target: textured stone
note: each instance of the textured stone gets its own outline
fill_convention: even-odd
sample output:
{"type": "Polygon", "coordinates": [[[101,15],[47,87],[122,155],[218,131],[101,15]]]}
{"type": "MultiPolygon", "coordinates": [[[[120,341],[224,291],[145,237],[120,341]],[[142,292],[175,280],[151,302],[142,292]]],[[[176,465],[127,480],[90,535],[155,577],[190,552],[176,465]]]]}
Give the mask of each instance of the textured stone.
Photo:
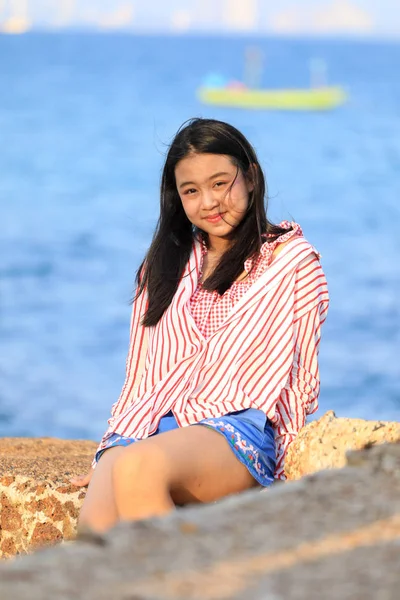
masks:
{"type": "MultiPolygon", "coordinates": [[[[50,438],[38,439],[25,439],[3,438],[0,443],[0,557],[9,557],[17,553],[25,553],[32,549],[63,539],[68,540],[74,538],[79,511],[86,493],[85,489],[77,488],[69,483],[69,477],[88,471],[97,444],[93,442],[59,440],[50,438]]],[[[345,464],[346,451],[351,448],[359,448],[366,444],[375,444],[400,438],[400,423],[381,423],[344,419],[337,419],[331,412],[304,428],[290,449],[287,461],[287,474],[289,479],[298,478],[307,473],[326,468],[340,467],[345,464]]],[[[354,460],[361,461],[364,453],[357,453],[354,460]]],[[[382,462],[381,469],[387,469],[382,462]]]]}
{"type": "Polygon", "coordinates": [[[67,491],[71,491],[72,486],[68,482],[69,477],[85,472],[89,467],[97,446],[95,442],[75,440],[63,440],[52,438],[1,438],[0,443],[0,483],[7,484],[2,482],[1,478],[11,478],[17,474],[36,481],[50,480],[54,483],[64,487],[67,491]]]}
{"type": "Polygon", "coordinates": [[[1,517],[0,521],[1,527],[1,531],[8,530],[13,532],[21,528],[22,520],[21,516],[18,510],[13,506],[12,502],[5,493],[1,493],[1,517]]]}
{"type": "Polygon", "coordinates": [[[303,428],[289,448],[285,462],[285,474],[290,481],[327,468],[342,468],[346,463],[346,453],[351,450],[358,450],[370,445],[395,442],[400,441],[400,422],[369,421],[358,419],[336,418],[334,411],[329,411],[320,419],[310,423],[303,428]]]}
{"type": "Polygon", "coordinates": [[[0,597],[16,600],[65,600],[77,597],[81,600],[196,600],[321,600],[397,600],[400,582],[399,568],[400,546],[400,444],[387,444],[351,454],[351,465],[337,470],[328,470],[260,492],[252,490],[211,505],[181,509],[166,517],[129,524],[120,524],[105,536],[86,535],[85,539],[41,551],[0,565],[0,597]]]}
{"type": "Polygon", "coordinates": [[[0,546],[1,551],[2,555],[7,556],[12,556],[16,554],[17,550],[15,542],[16,541],[12,538],[9,537],[4,540],[0,546]]]}
{"type": "Polygon", "coordinates": [[[48,438],[42,439],[23,439],[3,438],[0,443],[0,557],[10,557],[17,553],[22,553],[62,539],[71,539],[75,536],[77,518],[86,491],[71,485],[68,481],[69,477],[83,473],[89,469],[94,452],[97,446],[95,442],[79,441],[67,441],[48,438]]]}
{"type": "Polygon", "coordinates": [[[48,522],[43,523],[37,523],[32,533],[30,540],[30,545],[33,549],[55,541],[63,539],[63,535],[61,531],[48,522]]]}

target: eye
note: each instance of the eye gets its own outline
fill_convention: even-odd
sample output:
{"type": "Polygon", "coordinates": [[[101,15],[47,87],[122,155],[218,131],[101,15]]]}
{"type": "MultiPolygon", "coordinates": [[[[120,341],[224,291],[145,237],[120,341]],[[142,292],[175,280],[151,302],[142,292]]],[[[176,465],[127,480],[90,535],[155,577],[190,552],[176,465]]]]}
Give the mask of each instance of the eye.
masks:
{"type": "Polygon", "coordinates": [[[218,188],[223,186],[226,185],[227,182],[219,181],[215,183],[214,186],[215,187],[217,187],[218,188]]]}
{"type": "Polygon", "coordinates": [[[191,194],[196,193],[197,190],[193,188],[192,188],[185,190],[184,195],[193,195],[191,194]]]}

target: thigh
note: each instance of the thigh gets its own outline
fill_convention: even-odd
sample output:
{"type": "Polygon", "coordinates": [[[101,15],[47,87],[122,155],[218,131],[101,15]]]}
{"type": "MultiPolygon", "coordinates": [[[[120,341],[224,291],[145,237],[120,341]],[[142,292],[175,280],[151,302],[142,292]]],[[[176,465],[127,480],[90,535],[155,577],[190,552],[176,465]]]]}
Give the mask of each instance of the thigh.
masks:
{"type": "Polygon", "coordinates": [[[129,453],[133,459],[134,453],[141,453],[141,457],[155,477],[159,476],[167,483],[172,499],[177,504],[184,504],[192,502],[209,502],[217,500],[225,496],[245,490],[258,485],[245,466],[236,458],[224,436],[216,431],[201,425],[192,425],[163,433],[140,441],[124,449],[127,459],[129,453]]]}

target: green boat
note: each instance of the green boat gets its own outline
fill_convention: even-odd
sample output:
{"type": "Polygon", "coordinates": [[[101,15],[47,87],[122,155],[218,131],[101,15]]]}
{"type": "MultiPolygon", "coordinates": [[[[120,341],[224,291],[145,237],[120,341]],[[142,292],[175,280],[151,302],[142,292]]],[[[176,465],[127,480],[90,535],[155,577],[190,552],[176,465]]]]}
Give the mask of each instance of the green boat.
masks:
{"type": "Polygon", "coordinates": [[[208,87],[204,86],[198,89],[198,97],[202,103],[216,106],[263,110],[312,111],[320,111],[333,109],[345,103],[347,99],[347,94],[341,86],[330,86],[300,89],[275,89],[233,88],[208,87]]]}

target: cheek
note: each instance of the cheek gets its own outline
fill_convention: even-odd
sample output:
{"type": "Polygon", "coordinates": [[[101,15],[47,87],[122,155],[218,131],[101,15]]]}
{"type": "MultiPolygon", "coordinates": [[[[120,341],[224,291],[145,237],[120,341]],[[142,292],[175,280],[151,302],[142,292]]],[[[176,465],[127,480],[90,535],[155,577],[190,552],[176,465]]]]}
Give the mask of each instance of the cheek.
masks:
{"type": "Polygon", "coordinates": [[[249,193],[246,186],[243,182],[237,182],[233,187],[230,195],[230,199],[231,203],[233,203],[235,207],[243,209],[247,208],[249,200],[249,193]]]}
{"type": "Polygon", "coordinates": [[[196,208],[195,203],[190,201],[184,200],[181,197],[182,206],[185,213],[189,220],[192,220],[196,213],[196,208]]]}

